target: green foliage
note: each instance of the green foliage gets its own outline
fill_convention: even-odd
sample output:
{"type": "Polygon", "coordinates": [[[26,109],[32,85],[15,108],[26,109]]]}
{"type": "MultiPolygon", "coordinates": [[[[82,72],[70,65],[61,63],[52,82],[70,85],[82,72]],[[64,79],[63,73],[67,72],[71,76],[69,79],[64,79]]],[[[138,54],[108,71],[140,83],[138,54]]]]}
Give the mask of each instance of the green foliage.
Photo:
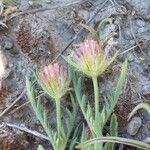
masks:
{"type": "MultiPolygon", "coordinates": [[[[74,83],[74,88],[78,102],[84,117],[87,122],[89,128],[92,134],[92,136],[93,138],[98,137],[102,137],[103,129],[104,126],[108,119],[111,115],[112,114],[117,103],[119,99],[120,94],[121,95],[125,80],[127,71],[127,60],[123,63],[120,76],[115,89],[111,91],[111,92],[107,97],[105,101],[107,103],[105,103],[101,112],[98,112],[98,116],[97,114],[94,118],[94,114],[92,109],[89,103],[86,99],[86,96],[81,94],[81,79],[80,77],[76,79],[78,81],[74,83]]],[[[110,135],[113,136],[117,136],[118,123],[117,122],[117,118],[114,113],[111,118],[110,129],[110,135]]],[[[111,150],[111,149],[113,150],[114,144],[108,144],[104,147],[106,148],[107,147],[111,150]]],[[[94,92],[98,93],[96,92],[97,88],[96,89],[94,92]]],[[[94,149],[99,149],[95,147],[94,149]]],[[[103,145],[99,145],[98,147],[101,146],[103,145]]],[[[96,86],[98,86],[97,84],[96,86]]]]}
{"type": "MultiPolygon", "coordinates": [[[[41,80],[38,70],[35,71],[35,76],[37,81],[44,91],[51,97],[55,99],[56,109],[57,128],[55,132],[49,124],[48,118],[39,98],[37,96],[28,78],[26,80],[27,94],[32,107],[38,119],[43,127],[45,131],[48,136],[54,150],[63,150],[67,149],[70,150],[74,150],[75,144],[80,142],[80,144],[76,146],[77,149],[86,150],[114,150],[114,143],[120,143],[136,147],[145,150],[150,149],[149,145],[139,141],[118,137],[118,124],[117,117],[114,113],[114,109],[117,104],[121,94],[122,94],[123,89],[126,78],[127,71],[127,67],[128,63],[127,60],[122,64],[121,71],[119,78],[116,84],[116,87],[112,88],[105,98],[105,102],[100,109],[99,101],[99,87],[98,82],[97,75],[93,76],[88,76],[92,78],[94,90],[94,99],[95,105],[93,110],[91,103],[88,100],[86,95],[82,93],[83,78],[82,75],[74,71],[75,68],[79,69],[76,63],[69,57],[62,57],[72,66],[68,66],[68,74],[69,74],[68,78],[69,82],[74,87],[71,89],[69,91],[72,106],[71,110],[66,107],[61,106],[61,102],[59,98],[56,97],[49,92],[49,87],[41,80]],[[78,104],[82,113],[87,124],[87,128],[84,124],[79,124],[75,129],[74,125],[76,120],[76,116],[78,111],[78,104]],[[103,137],[104,127],[109,118],[110,120],[110,126],[109,133],[106,134],[106,137],[103,137]],[[63,110],[65,116],[64,119],[61,115],[61,110],[63,110]],[[67,144],[69,140],[69,146],[67,144]]],[[[101,27],[107,23],[112,23],[112,20],[110,18],[106,18],[101,22],[97,25],[96,29],[90,27],[83,24],[81,25],[91,32],[95,39],[99,42],[101,33],[101,27]]],[[[133,109],[129,117],[129,119],[134,115],[136,111],[142,108],[146,109],[150,114],[150,106],[145,103],[141,103],[133,109]]],[[[102,50],[105,47],[110,39],[115,33],[113,32],[104,39],[104,40],[100,45],[102,50]]],[[[115,60],[118,55],[118,52],[116,52],[109,62],[108,66],[115,60]]],[[[44,150],[42,146],[39,146],[37,150],[44,150]]],[[[59,93],[58,91],[54,93],[59,93]]]]}
{"type": "Polygon", "coordinates": [[[17,1],[15,0],[0,0],[0,2],[5,3],[13,4],[17,1]]]}
{"type": "Polygon", "coordinates": [[[73,135],[69,144],[69,150],[74,150],[74,148],[76,144],[80,139],[81,138],[83,129],[83,125],[81,124],[79,124],[75,129],[73,133],[73,135]]]}
{"type": "MultiPolygon", "coordinates": [[[[86,25],[87,24],[83,24],[81,23],[80,25],[90,32],[95,40],[99,42],[101,34],[101,30],[102,26],[103,26],[108,23],[111,24],[112,24],[112,22],[111,18],[106,18],[102,20],[103,21],[98,22],[95,29],[90,26],[86,25]]],[[[104,48],[102,47],[106,46],[106,44],[109,40],[112,36],[113,38],[113,35],[116,33],[113,32],[109,34],[103,42],[104,43],[100,43],[102,44],[101,47],[104,48]]]]}
{"type": "Polygon", "coordinates": [[[70,136],[70,134],[72,130],[75,119],[75,117],[77,113],[77,108],[76,103],[72,95],[71,96],[72,103],[73,107],[73,111],[71,113],[70,110],[66,108],[66,111],[68,115],[65,121],[66,128],[65,126],[66,131],[64,131],[64,127],[61,128],[61,132],[58,136],[58,133],[53,131],[50,126],[48,121],[46,112],[45,112],[43,107],[41,103],[39,97],[38,99],[32,87],[31,82],[30,82],[27,77],[26,81],[27,93],[27,94],[30,101],[32,107],[38,119],[42,125],[44,129],[47,134],[52,145],[54,150],[59,150],[57,149],[63,150],[65,149],[67,142],[70,136]]]}
{"type": "Polygon", "coordinates": [[[53,147],[55,148],[55,144],[54,143],[52,134],[53,132],[50,126],[49,126],[46,114],[46,112],[45,112],[43,107],[40,102],[40,99],[36,97],[36,95],[32,87],[32,85],[28,78],[26,78],[26,82],[27,94],[32,107],[36,115],[36,116],[42,125],[49,138],[50,142],[51,142],[53,147]]]}
{"type": "MultiPolygon", "coordinates": [[[[114,113],[111,117],[110,126],[110,136],[116,136],[117,138],[118,134],[118,124],[117,117],[114,113]]],[[[106,143],[104,147],[104,150],[114,150],[114,143],[106,143]]]]}
{"type": "Polygon", "coordinates": [[[123,63],[120,76],[115,89],[110,91],[110,92],[107,96],[107,98],[105,98],[105,107],[102,109],[105,109],[106,114],[105,115],[105,121],[103,125],[104,126],[107,121],[114,110],[115,107],[118,102],[119,98],[120,94],[121,95],[124,85],[126,77],[127,69],[127,61],[126,59],[124,63],[123,63]]]}
{"type": "Polygon", "coordinates": [[[133,115],[140,109],[145,109],[150,115],[150,105],[146,103],[141,103],[139,104],[133,109],[128,118],[129,121],[133,115]]]}
{"type": "Polygon", "coordinates": [[[96,143],[103,143],[107,142],[123,144],[136,147],[137,148],[145,150],[149,150],[150,149],[150,145],[140,141],[129,139],[124,138],[120,137],[113,137],[109,136],[111,137],[101,137],[86,141],[85,143],[80,144],[75,147],[78,149],[85,148],[96,143]]]}

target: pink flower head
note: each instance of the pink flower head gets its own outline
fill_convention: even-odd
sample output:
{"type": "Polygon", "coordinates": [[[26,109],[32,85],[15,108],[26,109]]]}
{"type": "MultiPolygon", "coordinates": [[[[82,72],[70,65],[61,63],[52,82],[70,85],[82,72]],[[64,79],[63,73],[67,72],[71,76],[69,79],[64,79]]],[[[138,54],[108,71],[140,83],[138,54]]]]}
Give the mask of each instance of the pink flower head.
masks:
{"type": "Polygon", "coordinates": [[[105,56],[105,52],[102,51],[100,46],[97,41],[90,39],[87,40],[86,39],[83,43],[79,44],[77,48],[73,51],[71,56],[73,61],[73,62],[77,68],[79,70],[83,72],[87,75],[91,77],[97,76],[96,77],[104,72],[108,66],[109,62],[106,58],[105,56]]]}
{"type": "Polygon", "coordinates": [[[50,95],[54,98],[60,98],[67,92],[69,85],[69,83],[67,75],[67,69],[64,65],[56,63],[54,64],[50,64],[47,66],[46,66],[40,70],[40,76],[43,82],[46,86],[48,88],[50,95]]]}

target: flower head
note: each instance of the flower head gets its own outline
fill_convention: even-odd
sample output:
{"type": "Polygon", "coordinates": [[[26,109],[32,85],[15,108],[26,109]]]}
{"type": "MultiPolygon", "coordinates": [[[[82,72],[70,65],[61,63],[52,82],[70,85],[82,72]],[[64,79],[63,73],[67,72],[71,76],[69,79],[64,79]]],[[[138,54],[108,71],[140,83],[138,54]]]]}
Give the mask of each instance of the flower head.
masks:
{"type": "Polygon", "coordinates": [[[108,50],[107,46],[106,48],[103,52],[100,46],[97,41],[91,39],[87,39],[89,40],[86,40],[77,47],[73,52],[71,56],[72,58],[72,64],[80,71],[81,71],[87,75],[91,77],[96,77],[100,75],[106,70],[110,63],[110,62],[107,57],[108,55],[108,50]]]}
{"type": "Polygon", "coordinates": [[[67,69],[64,65],[56,63],[55,64],[51,64],[47,66],[46,66],[40,70],[40,76],[43,82],[48,90],[49,94],[54,98],[56,99],[57,98],[61,98],[67,91],[69,87],[69,83],[67,75],[67,69]]]}

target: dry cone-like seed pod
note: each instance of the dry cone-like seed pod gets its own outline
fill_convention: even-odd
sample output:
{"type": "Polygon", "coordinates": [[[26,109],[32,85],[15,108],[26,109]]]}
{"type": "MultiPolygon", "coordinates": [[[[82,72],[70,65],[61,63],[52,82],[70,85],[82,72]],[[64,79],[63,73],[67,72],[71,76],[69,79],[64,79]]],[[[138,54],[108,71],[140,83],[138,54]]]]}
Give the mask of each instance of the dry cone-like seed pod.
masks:
{"type": "Polygon", "coordinates": [[[17,42],[20,47],[22,52],[25,53],[29,53],[30,51],[30,34],[28,25],[26,21],[22,21],[21,25],[20,23],[19,29],[17,33],[16,38],[17,42]]]}

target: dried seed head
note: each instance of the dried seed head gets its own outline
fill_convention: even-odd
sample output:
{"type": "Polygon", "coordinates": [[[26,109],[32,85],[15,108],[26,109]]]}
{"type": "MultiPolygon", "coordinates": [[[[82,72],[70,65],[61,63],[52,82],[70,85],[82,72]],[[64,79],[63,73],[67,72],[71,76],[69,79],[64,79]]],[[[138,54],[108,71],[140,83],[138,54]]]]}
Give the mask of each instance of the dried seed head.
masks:
{"type": "Polygon", "coordinates": [[[19,27],[19,29],[16,36],[18,36],[16,38],[17,42],[21,49],[23,53],[28,53],[30,50],[30,33],[28,27],[28,25],[26,21],[22,21],[19,27]]]}

